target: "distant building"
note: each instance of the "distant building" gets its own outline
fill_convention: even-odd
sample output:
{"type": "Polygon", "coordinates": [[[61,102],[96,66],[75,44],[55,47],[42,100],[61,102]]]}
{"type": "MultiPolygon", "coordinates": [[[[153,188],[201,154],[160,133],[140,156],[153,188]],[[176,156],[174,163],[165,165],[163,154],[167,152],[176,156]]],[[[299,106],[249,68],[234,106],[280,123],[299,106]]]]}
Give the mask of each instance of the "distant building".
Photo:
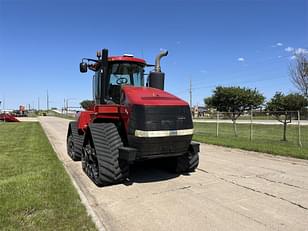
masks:
{"type": "Polygon", "coordinates": [[[208,112],[206,108],[207,107],[201,106],[195,106],[191,108],[191,110],[193,118],[206,117],[207,112],[208,112]]]}

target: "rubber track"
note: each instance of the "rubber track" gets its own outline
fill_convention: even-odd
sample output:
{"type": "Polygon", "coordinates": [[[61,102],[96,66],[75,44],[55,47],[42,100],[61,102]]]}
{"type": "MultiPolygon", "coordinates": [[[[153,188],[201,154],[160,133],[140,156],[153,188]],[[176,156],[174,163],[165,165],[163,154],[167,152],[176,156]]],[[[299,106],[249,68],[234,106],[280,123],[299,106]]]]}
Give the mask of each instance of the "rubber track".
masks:
{"type": "Polygon", "coordinates": [[[177,166],[176,171],[177,173],[186,172],[192,172],[198,167],[199,161],[199,154],[197,153],[193,153],[195,154],[189,154],[184,156],[178,157],[177,162],[177,166]]]}
{"type": "Polygon", "coordinates": [[[74,145],[74,149],[76,157],[74,160],[79,160],[81,159],[83,143],[84,141],[84,135],[79,135],[77,127],[77,123],[75,122],[70,122],[71,129],[73,137],[74,145]]]}
{"type": "Polygon", "coordinates": [[[119,160],[119,152],[118,148],[123,146],[121,138],[116,127],[113,123],[101,123],[97,124],[92,124],[89,126],[96,153],[97,158],[99,167],[99,176],[100,180],[103,185],[112,184],[120,182],[124,180],[128,177],[129,171],[129,167],[128,163],[123,162],[119,160]]]}

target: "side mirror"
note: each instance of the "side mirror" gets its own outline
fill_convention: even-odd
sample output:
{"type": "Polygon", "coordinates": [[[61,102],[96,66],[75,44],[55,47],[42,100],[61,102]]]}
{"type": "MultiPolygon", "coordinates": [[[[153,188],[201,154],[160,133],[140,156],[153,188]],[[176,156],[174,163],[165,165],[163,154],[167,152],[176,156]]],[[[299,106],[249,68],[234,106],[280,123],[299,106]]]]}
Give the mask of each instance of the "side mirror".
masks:
{"type": "Polygon", "coordinates": [[[80,72],[82,73],[86,73],[88,68],[88,67],[87,63],[83,62],[81,62],[80,65],[80,72]]]}

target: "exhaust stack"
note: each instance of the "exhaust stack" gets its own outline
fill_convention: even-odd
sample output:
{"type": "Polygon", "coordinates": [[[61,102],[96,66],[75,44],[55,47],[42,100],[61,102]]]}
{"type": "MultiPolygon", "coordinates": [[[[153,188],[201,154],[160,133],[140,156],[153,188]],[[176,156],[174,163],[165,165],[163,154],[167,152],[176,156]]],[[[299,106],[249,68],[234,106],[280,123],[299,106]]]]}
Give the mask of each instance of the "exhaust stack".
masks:
{"type": "Polygon", "coordinates": [[[148,78],[149,83],[149,87],[155,88],[159,89],[164,90],[164,83],[165,73],[161,71],[161,67],[160,62],[161,58],[166,56],[168,55],[168,51],[161,51],[157,56],[155,60],[155,66],[154,71],[151,71],[148,78]]]}
{"type": "Polygon", "coordinates": [[[160,63],[161,58],[166,56],[168,55],[168,51],[167,50],[165,51],[161,51],[157,56],[155,60],[155,72],[161,72],[161,68],[160,63]]]}

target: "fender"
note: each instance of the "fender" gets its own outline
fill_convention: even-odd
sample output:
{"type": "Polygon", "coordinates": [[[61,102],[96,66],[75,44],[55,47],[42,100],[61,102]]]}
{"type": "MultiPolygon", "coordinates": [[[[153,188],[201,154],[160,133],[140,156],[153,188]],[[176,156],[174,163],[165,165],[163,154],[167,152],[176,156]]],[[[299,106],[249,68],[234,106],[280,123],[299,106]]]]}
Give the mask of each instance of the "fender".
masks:
{"type": "Polygon", "coordinates": [[[82,131],[87,128],[88,124],[91,122],[92,118],[94,115],[94,111],[83,111],[78,113],[77,125],[78,131],[82,130],[82,131]]]}
{"type": "Polygon", "coordinates": [[[95,123],[95,119],[100,121],[105,120],[109,121],[111,120],[113,121],[124,120],[125,128],[127,128],[127,122],[128,118],[127,114],[127,110],[124,109],[127,108],[119,105],[95,105],[94,110],[90,110],[79,112],[77,122],[77,126],[79,131],[83,131],[87,128],[90,123],[95,123]]]}

